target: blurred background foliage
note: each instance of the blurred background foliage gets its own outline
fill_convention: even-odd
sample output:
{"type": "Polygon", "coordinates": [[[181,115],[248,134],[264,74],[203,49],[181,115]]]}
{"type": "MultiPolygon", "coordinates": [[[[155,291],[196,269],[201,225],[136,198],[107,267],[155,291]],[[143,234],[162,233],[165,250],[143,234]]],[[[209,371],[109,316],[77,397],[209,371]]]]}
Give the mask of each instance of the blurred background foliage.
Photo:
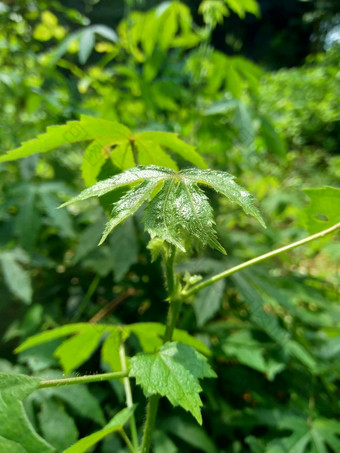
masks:
{"type": "MultiPolygon", "coordinates": [[[[339,195],[336,189],[304,190],[339,185],[340,172],[340,33],[339,2],[322,0],[211,0],[178,2],[85,0],[69,1],[0,1],[0,140],[2,153],[41,132],[49,125],[63,123],[84,114],[117,120],[136,131],[155,130],[176,132],[199,151],[211,168],[226,170],[236,175],[240,183],[257,197],[268,226],[264,231],[223,200],[214,198],[218,234],[229,255],[222,258],[212,250],[197,254],[178,266],[178,271],[207,276],[340,221],[339,195]]],[[[179,326],[204,341],[212,351],[211,360],[219,378],[204,385],[204,430],[193,423],[189,416],[163,402],[155,439],[155,453],[180,452],[322,453],[340,451],[339,394],[340,367],[339,245],[332,237],[235,276],[201,292],[184,309],[179,326]]],[[[60,211],[55,208],[88,184],[83,146],[73,145],[52,153],[0,165],[0,370],[56,377],[62,373],[53,352],[62,339],[13,355],[14,348],[33,333],[72,322],[85,321],[126,324],[150,321],[163,322],[166,310],[160,263],[151,263],[147,238],[140,223],[140,214],[115,231],[105,245],[97,247],[105,219],[103,207],[95,203],[60,211]]],[[[101,426],[124,400],[122,385],[116,383],[79,388],[40,390],[24,403],[35,429],[59,451],[101,426]],[[63,429],[56,430],[51,422],[56,416],[63,429]]],[[[77,370],[83,374],[108,369],[97,350],[77,370]]],[[[105,453],[126,451],[118,438],[108,437],[95,451],[105,453]]],[[[117,172],[117,163],[108,156],[98,178],[117,172]]],[[[131,355],[142,347],[134,335],[127,342],[131,355]]],[[[143,397],[136,388],[137,414],[143,420],[143,397]]]]}

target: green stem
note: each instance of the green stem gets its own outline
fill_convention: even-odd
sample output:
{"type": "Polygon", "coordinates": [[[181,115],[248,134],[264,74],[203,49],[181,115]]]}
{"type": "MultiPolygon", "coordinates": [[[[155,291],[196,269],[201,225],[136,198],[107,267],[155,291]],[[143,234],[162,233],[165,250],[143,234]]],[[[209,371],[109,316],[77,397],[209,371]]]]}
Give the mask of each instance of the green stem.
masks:
{"type": "Polygon", "coordinates": [[[139,164],[138,151],[135,142],[133,138],[132,138],[128,141],[130,141],[130,144],[134,160],[136,166],[140,165],[139,164]]]}
{"type": "Polygon", "coordinates": [[[95,382],[100,382],[109,380],[126,378],[129,374],[125,371],[120,372],[115,372],[107,373],[77,377],[48,380],[41,381],[38,388],[44,388],[61,386],[81,384],[85,384],[95,382]]]}
{"type": "MultiPolygon", "coordinates": [[[[166,283],[168,291],[169,306],[163,343],[165,343],[172,340],[173,333],[179,313],[182,301],[182,298],[178,297],[176,290],[176,283],[174,271],[175,247],[171,246],[169,250],[169,254],[164,254],[166,283]]],[[[146,420],[144,428],[143,438],[142,442],[141,453],[149,453],[152,443],[153,433],[157,415],[159,403],[160,395],[156,394],[151,396],[149,399],[146,412],[146,420]]]]}
{"type": "Polygon", "coordinates": [[[97,288],[100,281],[100,276],[96,275],[93,279],[89,287],[81,304],[78,309],[78,311],[74,319],[74,321],[75,321],[79,320],[84,311],[86,310],[91,299],[93,295],[97,288]]]}
{"type": "MultiPolygon", "coordinates": [[[[135,417],[133,413],[130,418],[130,427],[133,447],[136,453],[138,450],[139,444],[135,417]]],[[[131,387],[129,377],[124,377],[123,381],[126,397],[126,403],[127,407],[133,407],[133,401],[131,387]]],[[[122,369],[123,372],[127,372],[127,364],[125,351],[124,344],[122,343],[119,350],[120,357],[122,369]]]]}
{"type": "Polygon", "coordinates": [[[337,224],[320,232],[288,245],[267,253],[245,262],[238,265],[232,268],[222,272],[202,282],[195,285],[188,290],[181,293],[182,297],[186,298],[211,285],[220,280],[249,267],[285,252],[306,244],[313,241],[323,237],[336,231],[340,229],[340,223],[337,224]]]}
{"type": "Polygon", "coordinates": [[[119,432],[124,440],[127,446],[131,452],[132,453],[138,453],[138,447],[137,445],[137,449],[133,446],[130,440],[126,434],[123,428],[119,432]]]}
{"type": "Polygon", "coordinates": [[[151,395],[149,399],[146,411],[147,415],[146,416],[146,420],[144,428],[143,438],[140,453],[149,453],[152,442],[154,428],[157,414],[158,410],[160,395],[156,394],[157,395],[151,395]]]}

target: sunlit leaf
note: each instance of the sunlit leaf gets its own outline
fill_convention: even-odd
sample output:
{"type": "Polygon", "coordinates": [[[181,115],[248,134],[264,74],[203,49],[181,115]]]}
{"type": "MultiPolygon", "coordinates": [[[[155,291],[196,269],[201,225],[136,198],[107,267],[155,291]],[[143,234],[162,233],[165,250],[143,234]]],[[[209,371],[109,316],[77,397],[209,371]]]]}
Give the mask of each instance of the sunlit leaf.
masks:
{"type": "Polygon", "coordinates": [[[144,202],[151,200],[146,207],[144,219],[145,227],[152,237],[157,237],[170,243],[185,251],[184,240],[188,237],[195,240],[203,245],[208,245],[219,250],[224,254],[224,250],[217,240],[215,231],[213,227],[214,223],[212,211],[206,195],[198,186],[199,183],[209,187],[228,198],[230,202],[240,205],[246,213],[254,216],[264,226],[262,218],[258,210],[253,203],[253,198],[247,191],[236,184],[232,175],[221,171],[193,169],[188,169],[177,172],[167,168],[153,166],[145,167],[141,166],[126,171],[111,178],[104,180],[85,190],[64,205],[96,196],[100,196],[124,186],[134,185],[114,206],[110,219],[104,231],[101,243],[114,228],[128,217],[136,212],[144,202]]]}
{"type": "Polygon", "coordinates": [[[303,218],[306,227],[310,233],[315,233],[332,226],[339,222],[340,222],[340,189],[333,187],[324,187],[322,188],[304,189],[304,191],[310,199],[309,205],[304,209],[303,218]]]}

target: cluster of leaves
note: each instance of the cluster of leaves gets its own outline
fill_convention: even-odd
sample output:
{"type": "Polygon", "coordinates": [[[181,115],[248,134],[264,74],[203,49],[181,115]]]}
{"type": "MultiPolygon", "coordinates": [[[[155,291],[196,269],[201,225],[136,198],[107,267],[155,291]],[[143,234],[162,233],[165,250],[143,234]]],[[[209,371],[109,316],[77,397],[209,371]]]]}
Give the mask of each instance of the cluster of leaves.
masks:
{"type": "Polygon", "coordinates": [[[337,69],[336,48],[308,66],[265,76],[265,83],[258,83],[265,72],[242,56],[225,56],[210,44],[211,31],[229,12],[258,14],[254,1],[203,1],[200,8],[206,27],[197,27],[187,6],[178,1],[165,3],[145,12],[135,10],[113,30],[100,25],[87,26],[84,17],[53,2],[55,10],[40,14],[40,2],[30,2],[30,10],[9,5],[0,10],[7,23],[2,32],[0,87],[4,122],[1,132],[2,152],[43,131],[47,125],[62,123],[0,158],[0,312],[1,350],[0,371],[6,374],[1,391],[0,424],[0,441],[9,451],[18,449],[18,441],[28,451],[86,451],[94,446],[103,453],[127,451],[120,436],[134,411],[137,420],[144,420],[144,396],[137,385],[134,391],[135,406],[118,411],[124,404],[124,386],[119,382],[35,390],[43,379],[61,378],[61,371],[89,374],[123,369],[118,349],[122,339],[130,357],[130,374],[146,395],[164,394],[175,408],[170,416],[168,402],[162,400],[154,441],[155,453],[183,451],[274,453],[339,451],[338,404],[334,398],[340,377],[338,362],[340,322],[335,262],[340,252],[337,243],[323,241],[324,253],[318,253],[318,247],[292,255],[205,288],[187,302],[172,342],[162,347],[166,306],[160,264],[150,260],[144,226],[155,238],[150,247],[155,256],[160,238],[186,249],[188,231],[198,242],[229,251],[222,260],[214,251],[194,251],[194,258],[176,267],[187,286],[237,263],[306,234],[305,227],[312,233],[340,221],[338,188],[306,190],[311,203],[305,211],[306,198],[291,196],[301,188],[334,183],[340,172],[336,158],[321,174],[319,165],[330,162],[326,152],[336,150],[337,87],[333,85],[337,69]],[[206,167],[226,169],[239,177],[240,183],[259,196],[269,229],[258,229],[234,205],[261,219],[246,192],[219,171],[206,171],[206,167]],[[80,166],[86,187],[98,183],[79,197],[98,195],[110,219],[106,233],[120,223],[101,247],[97,247],[107,220],[102,208],[92,201],[58,210],[57,206],[74,196],[84,186],[78,175],[80,166]],[[200,201],[203,212],[181,210],[191,196],[200,201]],[[212,210],[207,203],[207,194],[212,199],[219,241],[214,236],[212,210]],[[46,330],[23,344],[15,358],[11,351],[27,337],[46,330]],[[203,355],[208,356],[219,378],[199,381],[213,375],[203,355]],[[65,145],[65,152],[44,154],[51,149],[65,145]],[[159,215],[157,225],[149,214],[153,206],[159,215]],[[192,417],[201,422],[202,388],[204,430],[192,417]],[[214,196],[212,182],[226,199],[214,196]],[[156,370],[165,380],[154,381],[152,373],[156,370]],[[184,387],[171,378],[182,375],[184,387]],[[177,170],[190,164],[202,168],[177,170]],[[133,169],[137,163],[153,167],[133,169]],[[316,143],[319,153],[309,153],[316,143]],[[29,423],[19,401],[23,400],[29,423]],[[151,200],[143,213],[142,203],[151,200]],[[150,170],[159,175],[150,180],[150,170]],[[27,160],[10,162],[27,155],[27,160]],[[288,141],[290,154],[282,138],[288,141]]]}

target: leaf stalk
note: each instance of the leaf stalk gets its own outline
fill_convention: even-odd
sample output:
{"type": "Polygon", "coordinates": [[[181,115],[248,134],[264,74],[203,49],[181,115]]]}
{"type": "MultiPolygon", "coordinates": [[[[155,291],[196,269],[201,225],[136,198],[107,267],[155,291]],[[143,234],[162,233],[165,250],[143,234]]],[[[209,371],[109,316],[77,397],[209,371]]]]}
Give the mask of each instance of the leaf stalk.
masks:
{"type": "Polygon", "coordinates": [[[291,250],[323,237],[332,233],[340,229],[340,223],[338,223],[333,226],[317,233],[283,247],[264,254],[240,264],[215,275],[195,285],[188,290],[184,290],[180,293],[184,299],[215,283],[216,282],[233,274],[261,262],[274,257],[280,254],[291,250]]]}
{"type": "MultiPolygon", "coordinates": [[[[133,447],[135,452],[138,452],[138,448],[139,446],[137,430],[135,417],[132,412],[130,419],[130,428],[132,440],[133,447]]],[[[124,377],[123,382],[126,398],[126,403],[127,407],[133,407],[134,403],[133,402],[131,387],[129,377],[124,377]]],[[[127,363],[124,344],[122,343],[120,347],[119,352],[122,370],[123,372],[127,373],[127,363]]]]}
{"type": "Polygon", "coordinates": [[[82,384],[86,384],[94,382],[101,382],[116,379],[120,379],[124,378],[128,376],[128,372],[124,371],[120,372],[115,372],[92,375],[76,377],[56,379],[52,380],[45,380],[41,381],[38,388],[45,388],[63,386],[82,384]]]}

